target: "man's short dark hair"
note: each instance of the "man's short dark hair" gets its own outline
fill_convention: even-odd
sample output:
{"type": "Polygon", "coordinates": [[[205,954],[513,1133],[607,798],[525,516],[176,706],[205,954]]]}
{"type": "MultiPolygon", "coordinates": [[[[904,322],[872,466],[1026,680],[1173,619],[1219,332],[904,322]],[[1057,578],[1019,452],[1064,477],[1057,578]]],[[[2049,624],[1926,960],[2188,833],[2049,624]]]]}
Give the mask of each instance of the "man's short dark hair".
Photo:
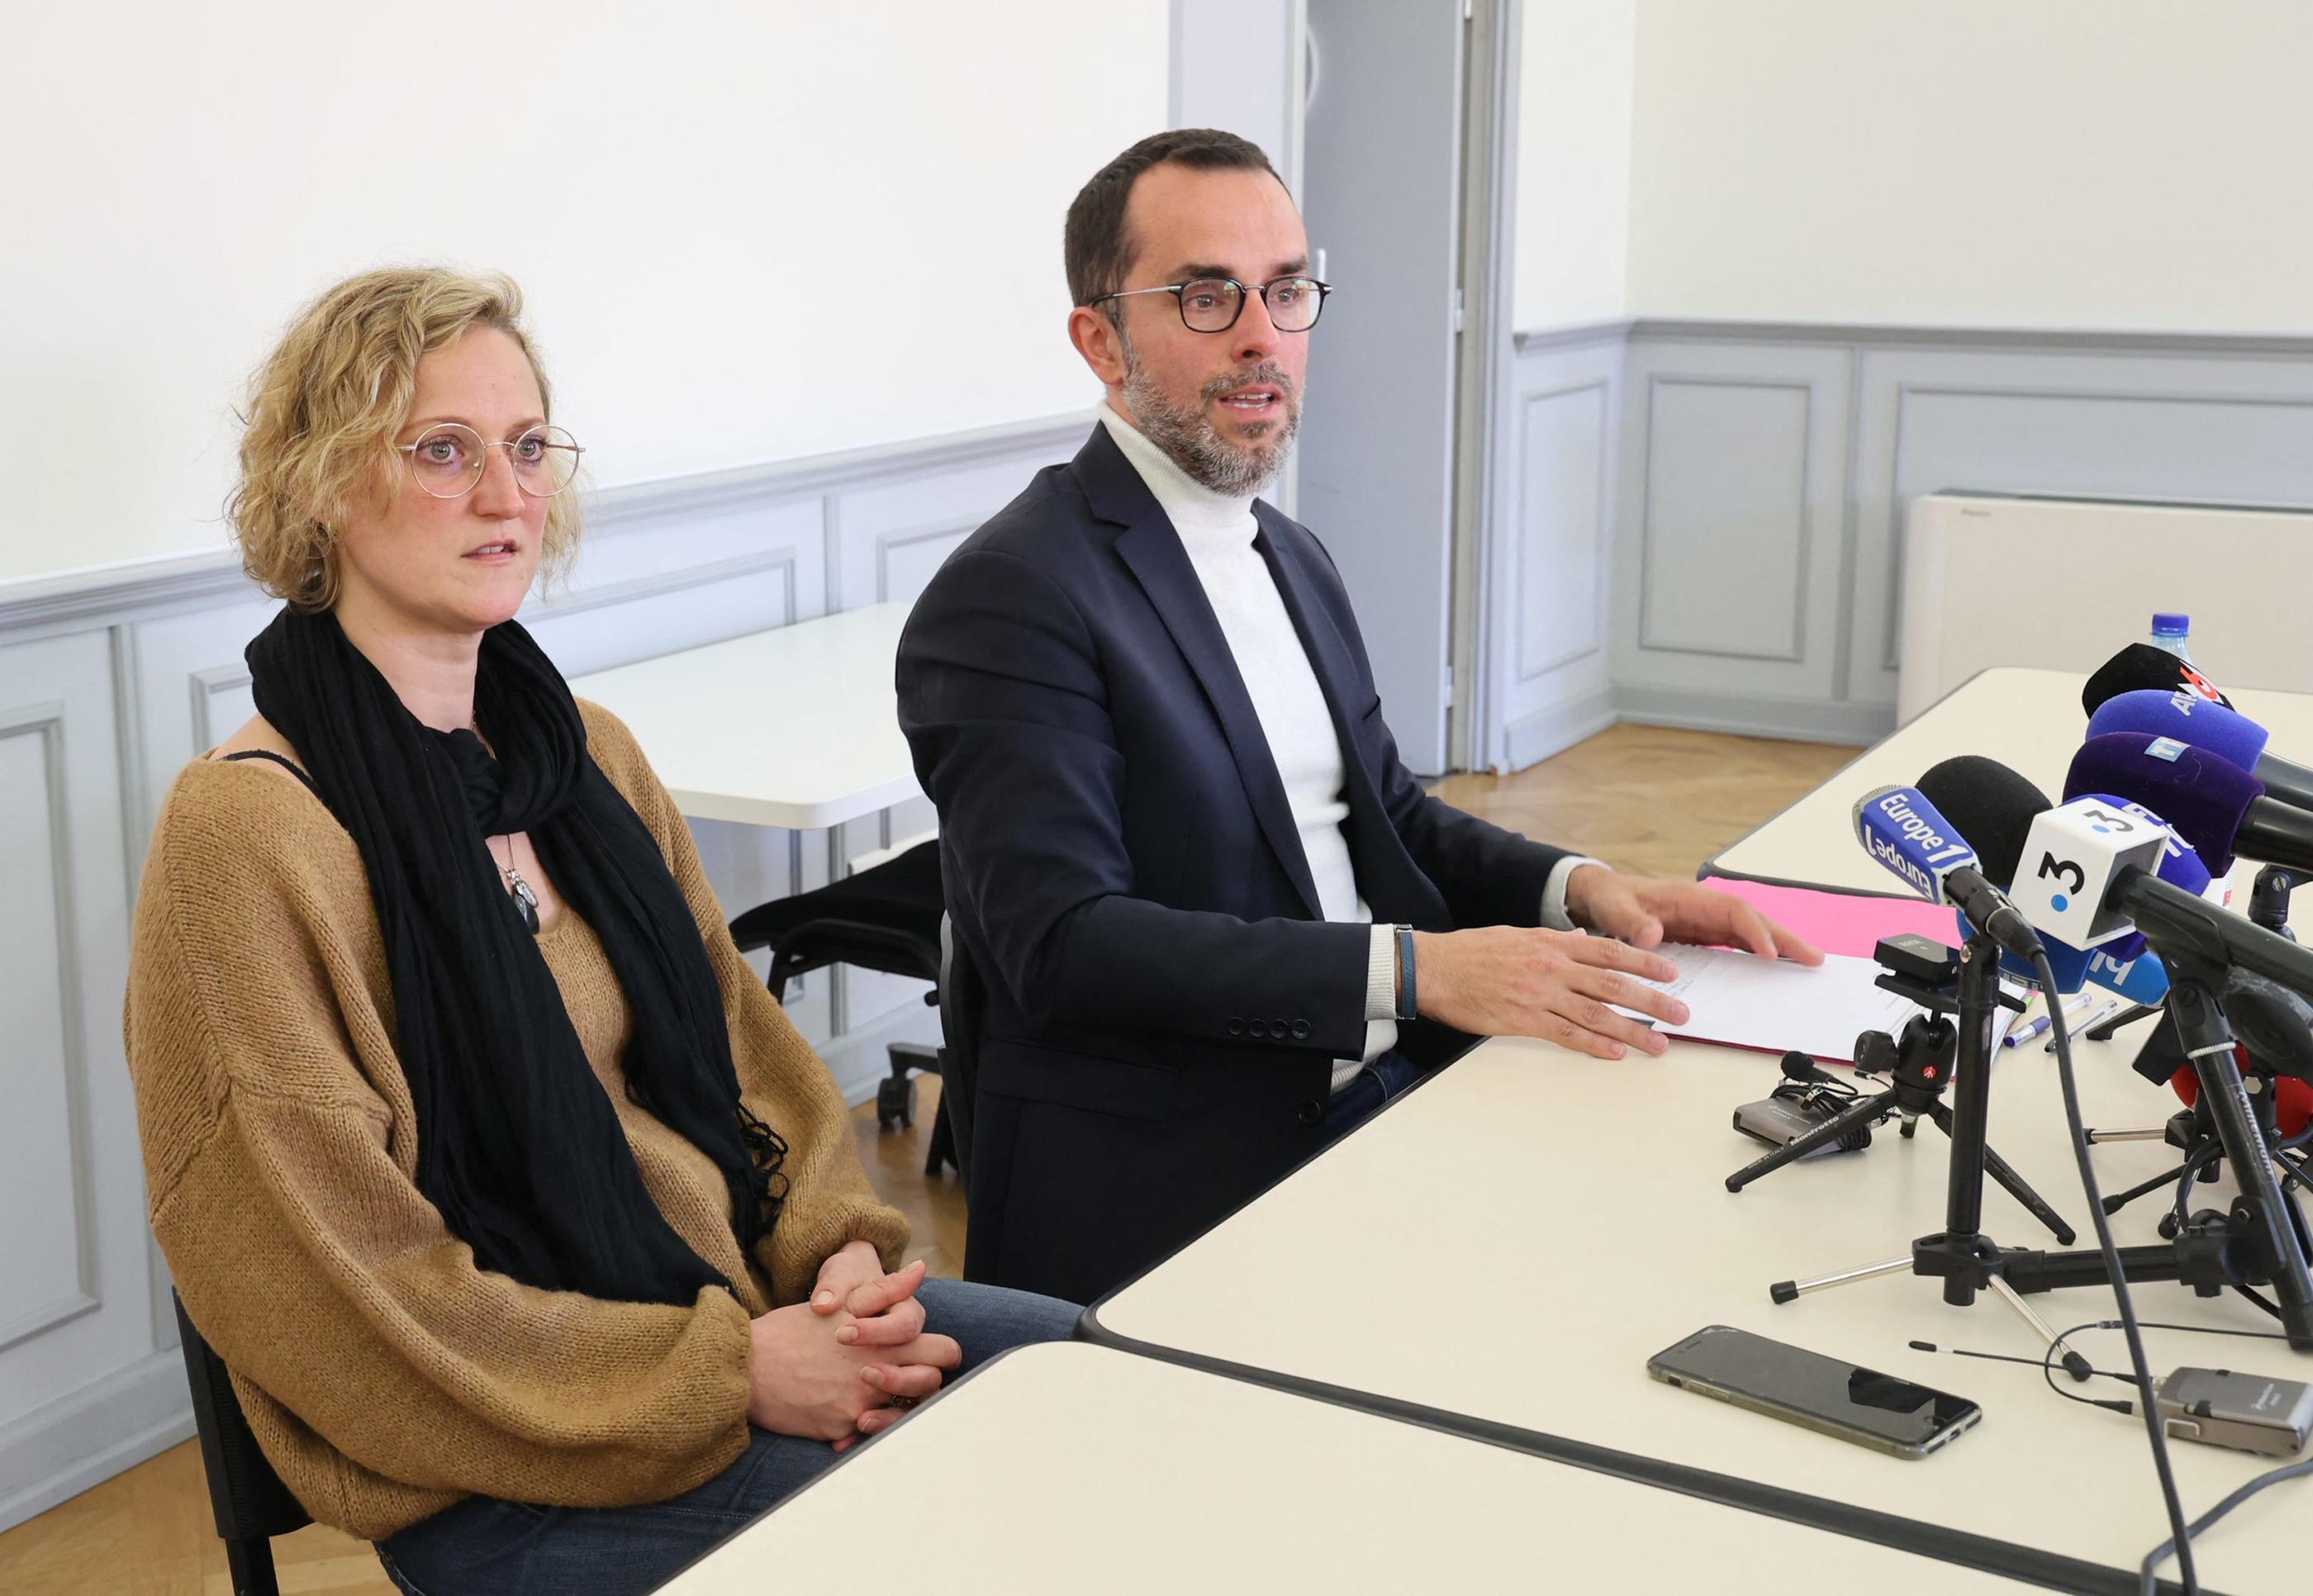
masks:
{"type": "Polygon", "coordinates": [[[1151,167],[1169,162],[1198,170],[1247,170],[1276,173],[1264,152],[1255,144],[1229,132],[1209,128],[1172,129],[1141,139],[1109,163],[1086,184],[1069,208],[1064,236],[1064,262],[1073,304],[1086,306],[1121,288],[1135,250],[1125,235],[1125,216],[1130,193],[1137,179],[1151,167]]]}

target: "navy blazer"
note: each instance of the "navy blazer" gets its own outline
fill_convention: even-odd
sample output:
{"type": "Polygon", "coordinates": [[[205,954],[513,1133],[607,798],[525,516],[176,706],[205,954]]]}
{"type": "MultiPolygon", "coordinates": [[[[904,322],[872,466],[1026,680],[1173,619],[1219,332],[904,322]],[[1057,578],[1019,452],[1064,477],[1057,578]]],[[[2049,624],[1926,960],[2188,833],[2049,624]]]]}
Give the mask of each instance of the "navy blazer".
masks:
{"type": "MultiPolygon", "coordinates": [[[[899,710],[919,779],[939,811],[945,892],[958,941],[984,980],[966,1275],[1087,1302],[1201,1232],[1318,1149],[1332,1061],[1363,1052],[1369,927],[1324,921],[1286,793],[1226,638],[1178,535],[1136,470],[1099,424],[1070,464],[1049,468],[949,557],[913,608],[897,654],[899,710]]],[[[1378,920],[1436,931],[1483,924],[1535,925],[1557,850],[1531,842],[1429,798],[1397,758],[1348,595],[1330,558],[1308,530],[1256,500],[1257,538],[1324,696],[1343,754],[1348,841],[1359,890],[1378,920]]],[[[1444,1063],[1470,1039],[1418,1021],[1402,1028],[1400,1050],[1421,1063],[1444,1063]]]]}

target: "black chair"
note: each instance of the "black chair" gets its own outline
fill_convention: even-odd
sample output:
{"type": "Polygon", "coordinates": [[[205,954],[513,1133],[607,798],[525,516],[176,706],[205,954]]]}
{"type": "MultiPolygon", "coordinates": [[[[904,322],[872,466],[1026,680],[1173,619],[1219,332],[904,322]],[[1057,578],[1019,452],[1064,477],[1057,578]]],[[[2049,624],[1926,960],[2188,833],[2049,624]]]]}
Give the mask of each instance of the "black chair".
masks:
{"type": "MultiPolygon", "coordinates": [[[[826,886],[763,904],[733,920],[730,930],[742,952],[767,947],[773,954],[766,982],[773,996],[783,1001],[788,982],[802,974],[839,962],[940,984],[944,910],[938,843],[923,842],[879,865],[826,886]]],[[[889,1045],[890,1075],[878,1086],[878,1123],[884,1128],[911,1128],[914,1122],[914,1071],[944,1074],[941,1050],[903,1041],[889,1045]]],[[[927,1176],[937,1176],[948,1162],[963,1171],[945,1091],[925,1163],[927,1176]]],[[[939,1002],[937,989],[926,1001],[939,1002]]]]}
{"type": "Polygon", "coordinates": [[[269,1539],[300,1529],[312,1521],[266,1459],[242,1411],[225,1368],[192,1324],[172,1290],[199,1442],[217,1532],[224,1543],[234,1596],[279,1596],[269,1539]]]}

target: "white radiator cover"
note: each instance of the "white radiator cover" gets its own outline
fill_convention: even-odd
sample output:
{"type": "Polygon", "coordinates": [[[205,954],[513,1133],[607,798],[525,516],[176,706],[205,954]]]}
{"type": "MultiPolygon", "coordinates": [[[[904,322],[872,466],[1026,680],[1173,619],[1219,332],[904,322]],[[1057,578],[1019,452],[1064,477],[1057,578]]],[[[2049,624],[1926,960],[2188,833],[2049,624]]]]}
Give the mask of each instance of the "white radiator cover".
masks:
{"type": "Polygon", "coordinates": [[[1977,672],[1999,665],[2090,672],[2129,642],[2149,640],[2150,616],[2158,610],[2189,613],[2194,662],[2220,685],[2313,692],[2313,634],[2305,609],[2313,591],[2313,507],[1989,495],[1951,491],[1920,496],[1909,504],[1904,533],[1898,722],[1905,722],[1977,672]]]}

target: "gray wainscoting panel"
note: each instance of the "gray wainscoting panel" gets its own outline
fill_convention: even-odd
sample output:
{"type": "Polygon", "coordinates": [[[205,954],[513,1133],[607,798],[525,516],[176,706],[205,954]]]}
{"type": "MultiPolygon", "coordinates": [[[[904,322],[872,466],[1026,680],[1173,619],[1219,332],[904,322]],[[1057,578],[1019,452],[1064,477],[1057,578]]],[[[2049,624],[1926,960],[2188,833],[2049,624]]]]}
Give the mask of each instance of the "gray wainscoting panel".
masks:
{"type": "MultiPolygon", "coordinates": [[[[1526,374],[1561,353],[1612,351],[1623,423],[1614,448],[1620,485],[1611,526],[1614,578],[1605,681],[1615,713],[1647,721],[1839,741],[1865,741],[1893,727],[1904,508],[1910,498],[1943,489],[2313,506],[2313,342],[2303,339],[1647,322],[1518,337],[1519,389],[1507,403],[1542,392],[1526,374]]],[[[1495,584],[1527,546],[1552,547],[1572,502],[1563,489],[1518,481],[1494,532],[1495,584]]],[[[1495,756],[1515,765],[1549,739],[1519,733],[1522,651],[1492,655],[1495,756]]]]}
{"type": "Polygon", "coordinates": [[[1661,375],[1650,375],[1647,397],[1648,464],[1640,529],[1640,648],[1788,663],[1803,659],[1809,525],[1807,504],[1810,392],[1805,383],[1767,383],[1661,375]]]}
{"type": "Polygon", "coordinates": [[[76,909],[63,744],[64,704],[51,701],[0,705],[0,878],[11,884],[9,914],[0,920],[0,1026],[7,1038],[11,1107],[0,1124],[0,1211],[12,1215],[48,1214],[54,1223],[0,1225],[0,1278],[10,1282],[10,1300],[0,1312],[0,1351],[101,1306],[87,1105],[88,1048],[79,1023],[80,970],[66,951],[75,947],[76,909]]]}
{"type": "Polygon", "coordinates": [[[1853,642],[1843,686],[1849,698],[1892,704],[1896,692],[1904,506],[1917,495],[1952,488],[2073,495],[2247,500],[2291,505],[2313,504],[2313,359],[2232,354],[2215,357],[2181,353],[2111,355],[1997,347],[1978,348],[1866,348],[1861,355],[1856,481],[1857,543],[1852,592],[1853,642]]]}
{"type": "Polygon", "coordinates": [[[1603,617],[1597,602],[1602,586],[1609,484],[1605,447],[1610,384],[1602,377],[1571,387],[1522,395],[1519,412],[1523,497],[1516,632],[1513,639],[1516,677],[1522,684],[1598,649],[1603,640],[1603,617]]]}
{"type": "Polygon", "coordinates": [[[1495,538],[1481,584],[1488,614],[1489,733],[1483,741],[1485,763],[1498,769],[1520,769],[1596,732],[1614,719],[1606,676],[1609,582],[1618,478],[1617,443],[1622,431],[1623,339],[1617,329],[1587,339],[1561,339],[1519,352],[1507,366],[1506,395],[1496,426],[1494,502],[1508,535],[1495,538]]]}
{"type": "Polygon", "coordinates": [[[11,1521],[15,1502],[42,1486],[10,1451],[7,1439],[40,1430],[40,1415],[89,1384],[154,1352],[150,1274],[139,1153],[119,1032],[128,929],[122,813],[124,792],[116,730],[112,640],[101,627],[0,644],[0,870],[14,899],[0,923],[0,1019],[9,1041],[0,1063],[11,1113],[0,1121],[0,1182],[9,1197],[10,1233],[0,1271],[0,1525],[11,1521]]]}
{"type": "Polygon", "coordinates": [[[1846,474],[1849,359],[1843,351],[1810,348],[1752,348],[1717,343],[1632,343],[1627,346],[1612,665],[1614,686],[1799,700],[1829,696],[1834,681],[1846,474]]]}
{"type": "MultiPolygon", "coordinates": [[[[13,1114],[0,1122],[0,1199],[20,1221],[0,1242],[0,1530],[180,1441],[191,1428],[163,1266],[149,1239],[133,1104],[120,1036],[129,909],[154,820],[178,771],[253,712],[242,650],[275,610],[223,551],[125,568],[0,585],[0,877],[21,892],[17,913],[0,917],[0,1021],[13,1044],[0,1058],[13,1114]]],[[[1086,411],[937,438],[607,490],[589,498],[582,553],[566,581],[526,605],[523,617],[566,673],[573,675],[884,599],[912,599],[955,542],[1022,489],[1035,469],[1071,456],[1091,424],[1086,411]]],[[[690,827],[709,879],[730,912],[825,881],[851,858],[931,827],[930,806],[918,801],[825,838],[699,822],[690,827]]],[[[852,1102],[872,1092],[888,1038],[937,1039],[937,1014],[919,1004],[920,983],[860,983],[843,1005],[840,968],[791,993],[789,1012],[852,1102]]],[[[749,736],[748,707],[812,683],[733,682],[731,735],[749,736]]]]}

